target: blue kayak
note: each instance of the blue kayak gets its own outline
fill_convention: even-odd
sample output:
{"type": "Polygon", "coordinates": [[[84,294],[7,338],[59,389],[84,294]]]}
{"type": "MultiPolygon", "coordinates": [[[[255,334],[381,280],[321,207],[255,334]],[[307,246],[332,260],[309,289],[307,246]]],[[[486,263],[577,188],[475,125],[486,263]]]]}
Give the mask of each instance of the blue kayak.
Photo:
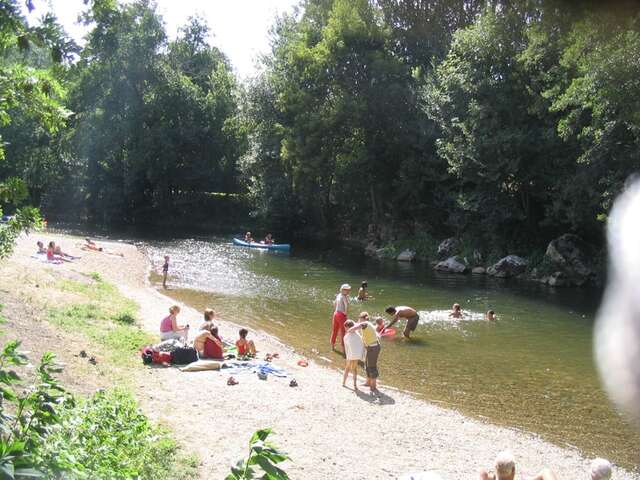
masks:
{"type": "Polygon", "coordinates": [[[235,238],[233,240],[233,244],[239,246],[269,250],[286,251],[290,251],[290,244],[272,244],[270,245],[262,243],[256,242],[251,242],[251,243],[235,238]]]}

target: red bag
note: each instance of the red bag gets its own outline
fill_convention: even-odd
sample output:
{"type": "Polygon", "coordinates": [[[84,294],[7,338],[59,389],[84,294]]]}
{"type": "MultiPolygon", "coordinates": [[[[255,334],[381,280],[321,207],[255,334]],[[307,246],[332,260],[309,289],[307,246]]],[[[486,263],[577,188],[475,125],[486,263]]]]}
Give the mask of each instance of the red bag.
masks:
{"type": "Polygon", "coordinates": [[[152,351],[152,363],[156,364],[169,363],[171,362],[172,358],[172,354],[169,352],[160,352],[152,351]]]}

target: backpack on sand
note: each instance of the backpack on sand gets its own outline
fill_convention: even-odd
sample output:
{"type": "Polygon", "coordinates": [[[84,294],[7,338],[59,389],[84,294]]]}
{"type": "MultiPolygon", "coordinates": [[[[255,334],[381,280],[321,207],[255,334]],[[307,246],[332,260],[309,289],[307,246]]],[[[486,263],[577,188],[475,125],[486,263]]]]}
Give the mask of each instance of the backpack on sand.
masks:
{"type": "Polygon", "coordinates": [[[191,347],[179,347],[172,352],[172,356],[171,363],[176,364],[183,365],[188,364],[194,362],[198,360],[197,354],[195,349],[191,347]]]}

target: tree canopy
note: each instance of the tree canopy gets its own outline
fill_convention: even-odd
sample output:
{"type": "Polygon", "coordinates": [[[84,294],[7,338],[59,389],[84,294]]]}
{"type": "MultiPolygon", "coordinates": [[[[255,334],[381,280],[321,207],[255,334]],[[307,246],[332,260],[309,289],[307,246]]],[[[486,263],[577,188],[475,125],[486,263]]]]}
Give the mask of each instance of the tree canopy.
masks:
{"type": "Polygon", "coordinates": [[[640,13],[632,1],[607,8],[594,1],[580,8],[555,0],[457,0],[303,0],[296,12],[279,17],[271,29],[271,50],[262,56],[260,73],[244,84],[237,79],[227,56],[210,43],[212,33],[203,18],[191,18],[171,40],[153,1],[90,0],[82,15],[90,30],[83,47],[76,47],[49,13],[38,26],[29,26],[20,14],[17,1],[2,1],[0,41],[0,158],[0,178],[19,177],[29,187],[29,201],[55,218],[84,220],[105,225],[215,222],[252,211],[252,220],[287,234],[362,238],[373,231],[381,243],[397,237],[427,234],[435,238],[460,234],[479,247],[501,251],[542,246],[554,236],[571,231],[598,243],[613,198],[639,166],[640,13]]]}

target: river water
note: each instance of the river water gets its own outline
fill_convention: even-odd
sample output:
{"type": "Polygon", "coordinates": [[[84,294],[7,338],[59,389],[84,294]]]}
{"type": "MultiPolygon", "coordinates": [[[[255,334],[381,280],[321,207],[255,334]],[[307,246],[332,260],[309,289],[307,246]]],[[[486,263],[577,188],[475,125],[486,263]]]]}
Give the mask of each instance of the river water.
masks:
{"type": "MultiPolygon", "coordinates": [[[[232,246],[227,238],[147,242],[147,250],[157,270],[165,253],[171,256],[169,295],[198,309],[210,307],[222,318],[269,332],[308,356],[341,368],[344,362],[340,355],[331,351],[328,340],[331,326],[332,302],[341,283],[351,283],[354,296],[361,281],[368,280],[372,301],[351,303],[349,318],[356,318],[360,310],[383,316],[385,305],[410,305],[421,312],[421,321],[410,342],[398,338],[384,339],[380,362],[381,382],[411,392],[415,395],[473,416],[538,434],[560,445],[576,446],[588,455],[601,455],[629,468],[637,468],[639,436],[613,408],[599,384],[592,357],[593,321],[601,293],[584,289],[552,289],[527,282],[507,281],[485,277],[435,274],[427,265],[369,261],[344,251],[293,250],[290,255],[232,246]],[[454,302],[460,303],[467,314],[467,320],[451,321],[446,315],[454,302]],[[496,310],[498,319],[496,323],[483,321],[483,311],[496,310]]],[[[160,287],[160,275],[151,274],[152,283],[160,287]]]]}

